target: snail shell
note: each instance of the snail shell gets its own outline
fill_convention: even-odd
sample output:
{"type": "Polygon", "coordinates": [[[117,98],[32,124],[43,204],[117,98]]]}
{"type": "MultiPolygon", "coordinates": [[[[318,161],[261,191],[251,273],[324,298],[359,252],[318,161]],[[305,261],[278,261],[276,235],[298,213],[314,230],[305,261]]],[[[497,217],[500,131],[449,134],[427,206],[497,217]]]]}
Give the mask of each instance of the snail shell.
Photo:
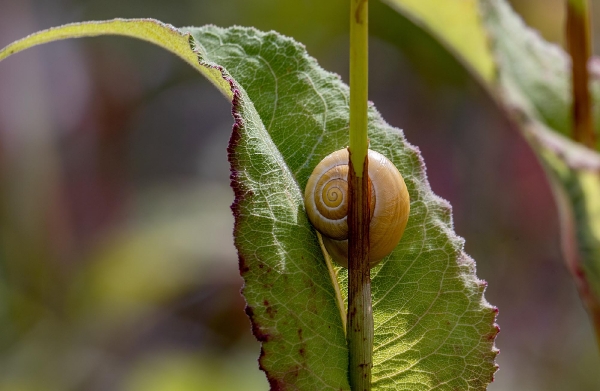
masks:
{"type": "MultiPolygon", "coordinates": [[[[349,155],[347,149],[341,149],[327,156],[315,167],[306,185],[304,202],[309,219],[313,225],[322,235],[323,242],[327,251],[336,262],[345,267],[348,263],[348,226],[347,222],[348,202],[348,165],[349,155]]],[[[403,178],[392,162],[378,152],[368,150],[368,164],[369,184],[371,191],[371,209],[369,262],[372,267],[394,250],[403,234],[408,219],[410,207],[409,195],[403,178]]]]}

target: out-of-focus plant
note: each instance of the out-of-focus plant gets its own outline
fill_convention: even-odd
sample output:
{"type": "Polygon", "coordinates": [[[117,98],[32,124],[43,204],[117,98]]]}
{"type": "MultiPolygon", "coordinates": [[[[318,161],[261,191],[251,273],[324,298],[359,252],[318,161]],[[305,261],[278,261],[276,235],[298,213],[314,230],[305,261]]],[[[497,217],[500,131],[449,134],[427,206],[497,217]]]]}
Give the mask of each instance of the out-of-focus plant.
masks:
{"type": "Polygon", "coordinates": [[[566,0],[567,17],[566,26],[567,44],[571,57],[557,46],[544,41],[540,36],[528,28],[504,0],[456,1],[443,2],[435,1],[383,0],[408,18],[421,25],[444,44],[486,88],[527,140],[543,165],[553,190],[562,225],[562,245],[566,263],[577,284],[581,298],[589,312],[600,343],[600,161],[598,129],[600,118],[600,87],[598,70],[590,56],[589,6],[587,0],[566,0]],[[487,31],[487,36],[482,35],[481,31],[487,31]],[[449,26],[461,25],[456,29],[449,26]]]}

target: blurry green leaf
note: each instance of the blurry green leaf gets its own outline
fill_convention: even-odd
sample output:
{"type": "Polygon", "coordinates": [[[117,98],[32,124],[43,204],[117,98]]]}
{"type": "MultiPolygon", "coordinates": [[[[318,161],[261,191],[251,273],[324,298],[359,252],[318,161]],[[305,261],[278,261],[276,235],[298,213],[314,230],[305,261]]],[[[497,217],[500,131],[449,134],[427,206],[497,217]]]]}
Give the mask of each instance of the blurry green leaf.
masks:
{"type": "MultiPolygon", "coordinates": [[[[577,282],[581,296],[595,320],[596,327],[600,332],[600,154],[568,139],[564,135],[570,132],[571,87],[570,64],[567,54],[558,47],[546,42],[536,33],[527,28],[523,22],[503,0],[482,0],[482,8],[499,66],[498,84],[503,100],[543,163],[550,178],[561,215],[563,230],[563,247],[568,265],[577,282]]],[[[597,74],[591,86],[596,114],[600,103],[600,92],[599,81],[597,74]]]]}
{"type": "MultiPolygon", "coordinates": [[[[571,108],[572,104],[571,81],[571,60],[568,54],[557,45],[544,41],[537,32],[527,27],[521,19],[504,0],[483,0],[481,5],[485,21],[498,67],[498,84],[501,88],[502,100],[537,122],[543,123],[546,127],[566,136],[571,135],[571,108]]],[[[592,105],[596,126],[596,132],[599,136],[600,120],[600,72],[595,62],[591,62],[589,67],[590,71],[590,88],[593,99],[592,105]]],[[[600,148],[600,136],[599,138],[597,147],[600,148]]]]}
{"type": "Polygon", "coordinates": [[[477,0],[383,0],[383,1],[410,19],[415,23],[433,34],[439,40],[445,44],[447,48],[458,56],[468,68],[472,68],[483,80],[490,81],[494,78],[494,62],[489,49],[482,21],[479,12],[477,0]]]}
{"type": "MultiPolygon", "coordinates": [[[[494,80],[489,80],[491,86],[497,87],[495,97],[519,127],[545,167],[556,198],[563,228],[562,239],[567,263],[577,283],[581,297],[591,313],[600,339],[600,154],[574,142],[565,137],[571,131],[571,85],[570,60],[567,54],[559,47],[543,40],[538,33],[528,28],[505,0],[479,0],[483,23],[488,33],[498,73],[494,80]]],[[[450,24],[440,16],[466,6],[470,1],[444,1],[442,5],[434,0],[419,2],[400,0],[383,0],[393,5],[408,17],[425,22],[427,28],[448,43],[450,52],[463,54],[464,44],[458,40],[452,39],[455,35],[447,30],[456,28],[456,24],[450,24]]],[[[600,123],[600,75],[596,67],[592,67],[592,80],[590,87],[593,98],[593,108],[597,130],[600,123]]],[[[474,67],[473,57],[461,54],[474,67]]]]}
{"type": "Polygon", "coordinates": [[[553,132],[542,124],[537,122],[524,120],[521,124],[548,172],[558,205],[563,226],[563,246],[566,253],[568,265],[578,281],[580,290],[587,305],[593,314],[600,309],[600,240],[600,154],[594,152],[553,132]]]}
{"type": "MultiPolygon", "coordinates": [[[[235,240],[239,253],[241,273],[245,280],[244,293],[255,336],[262,342],[261,364],[273,389],[290,388],[305,390],[347,389],[347,348],[336,293],[337,283],[332,283],[315,233],[305,215],[302,198],[303,188],[314,166],[327,154],[347,145],[348,107],[348,89],[337,76],[322,70],[299,43],[274,33],[264,33],[248,28],[223,29],[214,27],[194,28],[178,31],[169,26],[147,20],[118,21],[71,25],[39,33],[0,51],[0,59],[17,50],[35,44],[65,37],[110,33],[141,37],[175,52],[210,78],[232,100],[235,122],[229,149],[234,192],[235,240]],[[200,60],[196,65],[182,43],[190,38],[184,32],[191,32],[190,45],[200,60]],[[215,79],[219,71],[226,83],[215,79]]],[[[386,124],[372,107],[369,127],[371,146],[391,159],[403,174],[411,197],[411,215],[402,242],[383,264],[372,271],[375,338],[373,378],[375,389],[394,389],[428,390],[439,389],[484,390],[495,372],[495,310],[482,298],[486,284],[476,278],[474,263],[463,251],[463,240],[453,233],[450,206],[431,191],[418,150],[406,142],[402,133],[386,124]]],[[[339,271],[339,284],[346,285],[345,272],[339,271]]]]}
{"type": "Polygon", "coordinates": [[[493,1],[483,0],[482,4],[486,25],[490,35],[499,70],[498,82],[502,87],[504,100],[515,105],[532,117],[552,129],[566,135],[570,133],[570,110],[571,102],[570,85],[570,61],[567,54],[558,46],[544,41],[538,33],[528,28],[517,14],[503,1],[493,1]]]}

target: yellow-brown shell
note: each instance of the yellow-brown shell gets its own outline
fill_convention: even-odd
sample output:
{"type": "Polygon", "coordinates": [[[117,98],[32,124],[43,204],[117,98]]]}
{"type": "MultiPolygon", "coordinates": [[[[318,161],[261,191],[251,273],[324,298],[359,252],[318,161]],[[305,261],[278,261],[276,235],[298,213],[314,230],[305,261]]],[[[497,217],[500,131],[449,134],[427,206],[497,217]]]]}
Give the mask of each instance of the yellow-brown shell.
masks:
{"type": "MultiPolygon", "coordinates": [[[[323,242],[330,256],[342,266],[347,267],[348,259],[347,191],[348,161],[348,149],[341,149],[327,156],[315,167],[306,185],[304,202],[309,219],[315,228],[322,234],[323,242]]],[[[409,216],[410,204],[408,192],[402,176],[392,162],[378,152],[368,150],[369,159],[368,170],[371,189],[371,212],[369,261],[372,267],[393,251],[402,237],[409,216]]]]}

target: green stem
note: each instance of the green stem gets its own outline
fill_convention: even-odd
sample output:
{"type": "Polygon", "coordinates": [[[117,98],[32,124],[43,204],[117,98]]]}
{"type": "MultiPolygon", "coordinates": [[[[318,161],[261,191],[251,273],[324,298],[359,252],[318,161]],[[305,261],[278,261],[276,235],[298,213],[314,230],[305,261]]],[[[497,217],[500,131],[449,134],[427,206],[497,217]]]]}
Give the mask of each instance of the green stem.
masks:
{"type": "Polygon", "coordinates": [[[567,47],[572,59],[572,96],[573,100],[572,113],[572,138],[590,148],[594,149],[596,145],[596,138],[594,133],[589,86],[589,81],[588,62],[591,55],[591,47],[589,13],[589,7],[588,0],[567,0],[567,12],[566,31],[567,47]]]}
{"type": "Polygon", "coordinates": [[[368,144],[367,131],[368,71],[368,0],[351,0],[350,27],[350,142],[349,147],[352,152],[353,163],[358,177],[362,177],[363,163],[367,155],[368,144]]]}
{"type": "Polygon", "coordinates": [[[367,128],[368,122],[368,0],[351,0],[350,27],[350,112],[349,203],[348,217],[349,233],[349,254],[348,265],[349,273],[347,334],[349,353],[349,380],[352,391],[371,391],[371,376],[374,328],[372,311],[370,269],[368,259],[369,247],[370,203],[370,190],[368,179],[368,162],[367,156],[368,146],[367,128]]]}

